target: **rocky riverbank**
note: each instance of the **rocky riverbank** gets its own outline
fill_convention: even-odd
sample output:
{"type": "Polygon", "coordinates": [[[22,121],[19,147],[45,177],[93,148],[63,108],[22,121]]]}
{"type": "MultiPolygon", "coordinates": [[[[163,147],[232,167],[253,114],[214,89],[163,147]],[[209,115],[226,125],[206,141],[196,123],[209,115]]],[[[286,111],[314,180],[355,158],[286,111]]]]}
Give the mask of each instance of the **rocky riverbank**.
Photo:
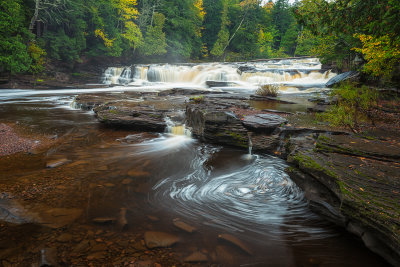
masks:
{"type": "Polygon", "coordinates": [[[253,96],[222,94],[209,95],[204,92],[197,92],[188,90],[173,94],[168,93],[140,95],[113,96],[109,95],[97,96],[90,95],[80,96],[76,99],[76,104],[86,108],[93,108],[102,123],[111,127],[120,127],[163,132],[167,126],[165,118],[170,117],[177,124],[186,124],[196,138],[205,142],[227,145],[247,149],[250,145],[254,151],[274,154],[286,159],[292,166],[287,170],[291,177],[305,192],[311,208],[329,220],[345,228],[350,232],[360,237],[368,248],[382,256],[393,265],[398,265],[400,261],[400,143],[398,127],[386,128],[391,124],[384,123],[371,130],[368,136],[358,136],[344,130],[330,129],[326,125],[313,123],[312,114],[284,112],[280,110],[256,109],[249,104],[252,100],[266,102],[278,103],[283,101],[276,98],[261,98],[253,96]],[[202,95],[192,98],[193,94],[202,95]]]}

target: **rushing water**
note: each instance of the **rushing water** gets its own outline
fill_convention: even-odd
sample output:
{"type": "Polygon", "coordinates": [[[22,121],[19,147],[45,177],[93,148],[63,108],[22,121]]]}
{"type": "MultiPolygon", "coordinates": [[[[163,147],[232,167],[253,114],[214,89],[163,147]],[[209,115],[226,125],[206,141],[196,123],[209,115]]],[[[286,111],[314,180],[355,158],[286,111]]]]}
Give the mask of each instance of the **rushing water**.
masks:
{"type": "Polygon", "coordinates": [[[249,63],[213,63],[193,65],[194,64],[180,65],[161,64],[145,65],[136,65],[129,67],[111,67],[107,69],[103,75],[103,83],[108,84],[118,84],[128,86],[137,86],[150,85],[156,83],[175,83],[196,86],[203,86],[209,81],[226,82],[228,86],[253,89],[262,84],[276,84],[281,86],[281,91],[289,93],[312,88],[322,88],[328,80],[336,75],[329,70],[322,70],[320,61],[315,58],[306,58],[308,59],[286,60],[280,60],[249,63]]]}
{"type": "MultiPolygon", "coordinates": [[[[16,122],[48,135],[56,135],[64,141],[40,156],[44,162],[62,158],[68,159],[72,165],[61,167],[64,175],[76,181],[72,189],[59,196],[58,203],[63,203],[67,206],[84,207],[85,217],[77,223],[90,224],[93,218],[112,216],[122,207],[128,209],[128,231],[153,230],[178,233],[183,241],[172,248],[184,257],[194,250],[206,251],[212,261],[227,266],[373,266],[384,264],[381,259],[367,250],[360,241],[327,222],[309,210],[303,193],[291,180],[285,172],[286,163],[278,158],[266,155],[250,155],[245,151],[200,143],[189,136],[190,132],[182,125],[174,125],[169,121],[168,133],[152,134],[105,129],[98,125],[92,113],[69,108],[75,94],[108,90],[131,90],[124,87],[111,89],[85,90],[0,90],[0,122],[16,122]],[[218,240],[217,235],[228,233],[242,240],[251,252],[251,256],[228,243],[218,240]],[[172,224],[174,218],[179,218],[197,229],[195,234],[186,234],[178,231],[172,224]],[[128,178],[134,182],[130,183],[123,182],[128,178]],[[158,218],[149,222],[148,218],[158,218]]],[[[24,162],[13,162],[14,171],[3,166],[0,183],[7,184],[24,177],[29,173],[30,177],[43,175],[43,165],[28,159],[24,162]]],[[[202,74],[191,74],[195,70],[209,67],[195,66],[172,67],[171,79],[193,79],[202,74]],[[175,73],[183,68],[183,77],[175,73]]],[[[280,62],[268,67],[294,68],[294,62],[280,62]]],[[[307,68],[318,67],[318,63],[312,60],[296,67],[307,68]]],[[[143,81],[145,70],[135,75],[143,81]]],[[[218,68],[233,68],[228,65],[214,65],[218,68]]],[[[126,70],[112,72],[120,77],[126,70]]],[[[264,63],[256,68],[266,67],[264,63]]],[[[236,69],[232,75],[238,75],[236,69]]],[[[164,65],[159,68],[170,68],[164,65]]],[[[157,67],[149,67],[148,71],[157,67]]]]}

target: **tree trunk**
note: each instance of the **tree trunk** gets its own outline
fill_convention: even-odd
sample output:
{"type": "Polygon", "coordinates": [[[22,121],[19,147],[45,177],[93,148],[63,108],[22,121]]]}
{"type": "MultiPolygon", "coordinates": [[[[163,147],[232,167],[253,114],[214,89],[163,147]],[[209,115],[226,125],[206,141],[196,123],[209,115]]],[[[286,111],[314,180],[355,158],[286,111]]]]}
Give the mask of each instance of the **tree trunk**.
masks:
{"type": "Polygon", "coordinates": [[[29,26],[29,30],[33,33],[33,30],[37,20],[39,14],[40,0],[35,0],[35,9],[33,17],[32,16],[31,21],[29,26]]]}

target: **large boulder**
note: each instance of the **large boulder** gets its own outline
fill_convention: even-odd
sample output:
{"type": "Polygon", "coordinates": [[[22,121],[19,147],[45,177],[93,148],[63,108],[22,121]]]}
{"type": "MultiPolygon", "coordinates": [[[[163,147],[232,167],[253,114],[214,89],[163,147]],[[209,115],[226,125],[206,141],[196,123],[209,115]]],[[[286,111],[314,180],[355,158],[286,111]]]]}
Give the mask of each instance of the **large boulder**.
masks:
{"type": "Polygon", "coordinates": [[[190,127],[194,136],[204,141],[209,141],[207,142],[222,144],[246,148],[248,147],[248,136],[247,131],[242,124],[240,119],[233,113],[225,109],[216,109],[215,107],[204,104],[189,104],[186,109],[186,125],[190,127]]]}
{"type": "Polygon", "coordinates": [[[330,88],[337,84],[338,84],[344,81],[352,81],[356,82],[359,78],[360,77],[360,73],[355,71],[350,71],[348,72],[342,73],[330,79],[325,85],[326,87],[330,88]]]}

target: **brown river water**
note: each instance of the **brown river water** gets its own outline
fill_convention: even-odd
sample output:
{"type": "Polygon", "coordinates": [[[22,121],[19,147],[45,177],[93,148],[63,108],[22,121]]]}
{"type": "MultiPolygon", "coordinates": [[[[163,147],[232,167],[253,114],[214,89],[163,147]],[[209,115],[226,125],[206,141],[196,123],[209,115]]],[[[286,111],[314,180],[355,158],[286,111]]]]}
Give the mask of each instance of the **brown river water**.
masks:
{"type": "MultiPolygon", "coordinates": [[[[0,159],[0,186],[3,197],[0,203],[4,205],[8,189],[17,187],[24,191],[25,200],[20,203],[19,217],[12,222],[29,221],[30,210],[42,211],[52,207],[78,209],[83,212],[71,225],[62,227],[62,233],[70,233],[75,236],[83,229],[89,233],[106,233],[120,244],[132,237],[141,240],[144,232],[150,230],[171,233],[179,236],[181,241],[170,249],[176,259],[181,260],[194,251],[201,251],[208,255],[210,263],[225,266],[385,266],[385,262],[366,248],[361,241],[321,218],[309,210],[302,191],[292,182],[284,170],[287,166],[283,160],[269,155],[250,155],[240,150],[202,143],[185,135],[144,133],[107,129],[98,124],[93,113],[70,108],[70,103],[77,92],[73,90],[58,91],[6,90],[0,92],[0,122],[15,122],[35,132],[48,136],[56,136],[58,141],[50,149],[0,159]],[[122,209],[126,210],[127,226],[122,230],[115,225],[100,225],[93,222],[95,218],[116,218],[122,209]],[[228,242],[217,238],[221,234],[231,234],[242,241],[251,255],[228,242]],[[187,233],[173,226],[173,220],[177,218],[197,229],[194,233],[187,233]],[[67,160],[66,164],[52,169],[46,168],[46,164],[55,160],[67,160]]],[[[53,234],[42,228],[37,229],[28,224],[24,229],[24,223],[20,229],[25,235],[17,241],[10,241],[9,246],[29,248],[43,242],[49,246],[56,246],[51,239],[53,234]]],[[[81,238],[74,237],[76,241],[61,249],[65,258],[70,258],[81,238]]],[[[7,249],[5,239],[14,240],[11,236],[16,234],[1,231],[0,236],[0,249],[7,249]]],[[[114,248],[111,253],[120,253],[121,247],[114,248]]],[[[106,266],[119,264],[103,261],[106,266]]]]}

